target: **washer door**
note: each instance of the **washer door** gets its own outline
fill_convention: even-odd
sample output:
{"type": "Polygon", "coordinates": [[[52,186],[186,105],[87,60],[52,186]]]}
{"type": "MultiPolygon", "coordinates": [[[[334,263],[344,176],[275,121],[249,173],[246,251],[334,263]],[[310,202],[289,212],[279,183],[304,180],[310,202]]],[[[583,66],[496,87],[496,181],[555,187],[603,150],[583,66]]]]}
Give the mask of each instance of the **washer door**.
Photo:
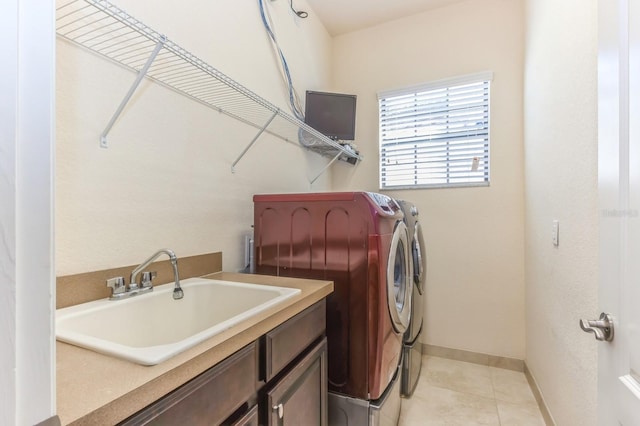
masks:
{"type": "Polygon", "coordinates": [[[426,276],[426,257],[424,251],[424,240],[419,222],[416,222],[415,224],[412,242],[413,270],[414,282],[421,294],[423,293],[426,276]]]}
{"type": "Polygon", "coordinates": [[[394,328],[397,332],[402,333],[408,328],[410,320],[412,289],[412,270],[411,266],[407,226],[401,221],[396,224],[391,244],[387,269],[387,291],[389,312],[393,323],[394,328]]]}

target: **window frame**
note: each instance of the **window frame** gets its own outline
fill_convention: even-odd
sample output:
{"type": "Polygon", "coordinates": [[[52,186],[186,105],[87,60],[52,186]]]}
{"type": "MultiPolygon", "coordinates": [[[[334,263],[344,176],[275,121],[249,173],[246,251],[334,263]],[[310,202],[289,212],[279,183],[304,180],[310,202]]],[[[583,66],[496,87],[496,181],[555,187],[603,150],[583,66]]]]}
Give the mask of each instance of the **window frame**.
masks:
{"type": "MultiPolygon", "coordinates": [[[[378,174],[379,190],[384,191],[414,189],[449,188],[472,187],[483,187],[490,186],[491,178],[491,89],[493,78],[493,72],[489,71],[476,73],[438,80],[396,89],[379,91],[377,95],[378,99],[378,122],[379,126],[378,141],[378,174]],[[397,97],[409,95],[417,95],[425,92],[477,83],[488,82],[488,96],[486,105],[487,111],[486,156],[487,165],[484,174],[486,179],[481,182],[470,182],[442,183],[399,185],[384,185],[383,178],[383,136],[383,126],[381,100],[391,97],[397,97]]],[[[449,164],[450,160],[446,162],[449,164]]]]}

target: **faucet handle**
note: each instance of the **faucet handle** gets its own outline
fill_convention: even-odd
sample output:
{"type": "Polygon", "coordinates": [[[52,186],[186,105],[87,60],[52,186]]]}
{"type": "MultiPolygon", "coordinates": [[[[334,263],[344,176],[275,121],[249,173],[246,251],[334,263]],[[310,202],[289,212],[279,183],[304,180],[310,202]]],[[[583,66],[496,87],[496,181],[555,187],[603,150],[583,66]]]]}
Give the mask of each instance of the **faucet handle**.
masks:
{"type": "Polygon", "coordinates": [[[152,287],[152,280],[157,276],[157,272],[155,271],[144,271],[146,272],[142,272],[141,287],[143,288],[147,288],[152,287]]]}
{"type": "Polygon", "coordinates": [[[113,277],[115,278],[111,278],[106,281],[106,285],[112,289],[112,292],[111,297],[115,297],[117,295],[125,293],[126,288],[125,284],[124,277],[113,277]]]}

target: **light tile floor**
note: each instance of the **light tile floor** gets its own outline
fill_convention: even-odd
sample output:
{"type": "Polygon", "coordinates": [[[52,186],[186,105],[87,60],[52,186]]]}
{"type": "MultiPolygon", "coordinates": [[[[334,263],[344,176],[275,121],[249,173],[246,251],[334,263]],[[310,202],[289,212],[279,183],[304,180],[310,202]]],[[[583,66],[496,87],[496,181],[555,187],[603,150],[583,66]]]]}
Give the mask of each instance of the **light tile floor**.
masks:
{"type": "Polygon", "coordinates": [[[520,372],[424,355],[423,357],[421,375],[412,398],[402,400],[402,405],[399,426],[429,426],[433,425],[462,426],[485,425],[508,426],[546,426],[524,374],[520,372]]]}

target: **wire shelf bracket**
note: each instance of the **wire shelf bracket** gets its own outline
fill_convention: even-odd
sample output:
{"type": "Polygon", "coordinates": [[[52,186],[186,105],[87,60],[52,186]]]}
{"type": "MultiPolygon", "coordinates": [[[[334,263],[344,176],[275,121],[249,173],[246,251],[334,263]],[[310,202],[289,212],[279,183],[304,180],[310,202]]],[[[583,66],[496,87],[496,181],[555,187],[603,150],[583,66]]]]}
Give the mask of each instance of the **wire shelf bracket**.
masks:
{"type": "Polygon", "coordinates": [[[254,144],[258,139],[264,132],[276,116],[277,116],[278,112],[276,110],[273,114],[265,124],[259,131],[252,140],[245,148],[235,161],[232,164],[231,169],[234,174],[235,172],[235,167],[237,163],[241,160],[246,153],[254,144]]]}
{"type": "Polygon", "coordinates": [[[103,148],[108,148],[107,136],[116,121],[133,95],[154,61],[166,41],[166,37],[162,35],[162,39],[157,44],[144,66],[138,73],[137,77],[109,122],[100,136],[100,146],[103,148]]]}
{"type": "Polygon", "coordinates": [[[309,181],[310,185],[312,185],[333,163],[339,159],[342,154],[342,153],[339,152],[327,165],[323,168],[322,169],[313,179],[309,181]]]}
{"type": "Polygon", "coordinates": [[[137,73],[137,77],[100,136],[100,146],[107,147],[107,136],[142,81],[145,77],[184,96],[257,129],[258,133],[232,164],[231,171],[264,132],[271,135],[323,156],[331,159],[330,165],[339,159],[354,165],[363,159],[358,152],[327,137],[300,120],[282,110],[159,33],[106,0],[58,0],[56,15],[56,31],[59,36],[77,45],[94,52],[137,73]]]}

